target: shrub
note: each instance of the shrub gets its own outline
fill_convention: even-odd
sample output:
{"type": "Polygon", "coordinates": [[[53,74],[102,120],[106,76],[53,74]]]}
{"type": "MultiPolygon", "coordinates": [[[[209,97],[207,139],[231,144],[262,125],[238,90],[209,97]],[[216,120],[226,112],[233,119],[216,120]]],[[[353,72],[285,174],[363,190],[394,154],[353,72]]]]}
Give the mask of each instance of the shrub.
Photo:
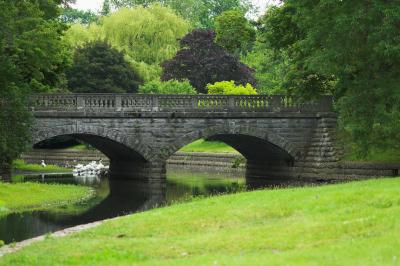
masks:
{"type": "Polygon", "coordinates": [[[256,88],[255,90],[251,84],[247,83],[246,86],[240,85],[235,85],[235,81],[220,81],[222,82],[217,82],[213,84],[207,84],[208,94],[214,94],[235,95],[256,95],[257,93],[256,88]]]}
{"type": "Polygon", "coordinates": [[[170,80],[165,82],[157,81],[152,81],[145,84],[139,87],[139,93],[156,94],[195,94],[197,93],[195,88],[186,80],[184,81],[170,80]]]}

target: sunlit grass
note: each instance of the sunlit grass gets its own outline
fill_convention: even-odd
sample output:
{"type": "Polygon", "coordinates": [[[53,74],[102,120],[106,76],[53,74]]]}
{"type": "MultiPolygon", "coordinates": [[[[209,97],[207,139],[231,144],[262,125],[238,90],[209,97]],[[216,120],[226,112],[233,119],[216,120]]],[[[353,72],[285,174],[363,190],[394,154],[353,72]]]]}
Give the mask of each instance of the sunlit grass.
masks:
{"type": "Polygon", "coordinates": [[[222,142],[216,141],[205,141],[204,139],[200,139],[184,147],[179,151],[184,152],[199,152],[220,153],[235,153],[237,154],[240,153],[230,146],[222,142]]]}
{"type": "Polygon", "coordinates": [[[52,206],[72,203],[91,195],[92,191],[91,188],[82,186],[70,185],[43,184],[33,183],[18,183],[14,184],[8,183],[0,183],[0,216],[5,215],[11,212],[20,212],[24,211],[48,208],[52,206]]]}
{"type": "Polygon", "coordinates": [[[70,169],[54,165],[46,165],[46,167],[44,167],[38,164],[28,164],[23,160],[18,159],[13,162],[13,169],[16,170],[32,172],[69,172],[73,169],[70,169]]]}
{"type": "Polygon", "coordinates": [[[64,238],[49,238],[42,242],[34,244],[14,254],[7,255],[0,259],[0,265],[246,265],[397,265],[400,254],[400,178],[394,179],[381,179],[319,187],[281,189],[249,192],[203,199],[132,215],[107,222],[99,227],[64,238]]]}
{"type": "Polygon", "coordinates": [[[65,150],[79,151],[83,151],[90,150],[88,146],[83,144],[79,144],[81,145],[76,145],[68,148],[65,150]]]}

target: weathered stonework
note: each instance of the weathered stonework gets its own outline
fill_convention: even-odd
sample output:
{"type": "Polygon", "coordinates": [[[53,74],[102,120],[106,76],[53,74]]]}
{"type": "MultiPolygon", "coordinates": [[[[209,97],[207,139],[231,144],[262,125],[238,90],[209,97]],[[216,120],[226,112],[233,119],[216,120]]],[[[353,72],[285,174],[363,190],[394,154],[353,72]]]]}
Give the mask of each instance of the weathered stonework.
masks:
{"type": "Polygon", "coordinates": [[[200,138],[205,138],[223,141],[238,150],[247,160],[247,176],[260,177],[324,178],[324,169],[329,165],[336,164],[339,159],[335,144],[336,115],[330,111],[330,102],[325,99],[321,102],[305,104],[298,104],[281,96],[270,97],[266,96],[214,96],[163,96],[123,95],[40,95],[33,99],[32,110],[36,119],[33,129],[34,144],[56,137],[68,135],[89,143],[110,158],[112,172],[114,176],[157,181],[165,178],[166,160],[181,148],[200,138]],[[126,99],[130,99],[129,106],[126,99]]]}

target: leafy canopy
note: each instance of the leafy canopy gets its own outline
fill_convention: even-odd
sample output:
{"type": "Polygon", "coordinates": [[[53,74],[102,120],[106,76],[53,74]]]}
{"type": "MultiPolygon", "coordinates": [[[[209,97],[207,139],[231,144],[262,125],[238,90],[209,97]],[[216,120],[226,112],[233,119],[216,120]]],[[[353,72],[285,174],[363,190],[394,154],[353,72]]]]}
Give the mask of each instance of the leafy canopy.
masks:
{"type": "Polygon", "coordinates": [[[224,12],[217,17],[215,25],[216,37],[215,42],[227,50],[229,53],[240,56],[241,54],[245,54],[250,51],[255,41],[256,33],[255,29],[245,17],[244,13],[238,10],[231,10],[224,12]]]}
{"type": "Polygon", "coordinates": [[[181,39],[181,49],[173,59],[165,61],[162,65],[163,69],[162,81],[174,79],[179,80],[188,79],[192,85],[201,93],[206,93],[206,85],[209,83],[214,83],[218,81],[229,80],[233,80],[240,84],[245,84],[249,83],[255,85],[255,80],[252,74],[252,70],[232,55],[228,53],[221,47],[214,43],[215,33],[210,30],[194,30],[181,39]]]}
{"type": "Polygon", "coordinates": [[[65,27],[57,19],[59,14],[61,1],[20,1],[2,0],[0,4],[0,55],[0,169],[10,168],[11,161],[18,157],[20,153],[24,150],[30,139],[29,126],[31,121],[30,116],[25,107],[28,94],[32,91],[38,92],[51,90],[62,85],[64,80],[62,74],[67,63],[67,57],[60,37],[65,27]]]}
{"type": "Polygon", "coordinates": [[[115,48],[124,53],[126,59],[140,74],[143,79],[147,81],[160,78],[161,72],[160,63],[173,57],[179,47],[178,39],[184,36],[187,32],[189,28],[189,24],[184,20],[175,14],[171,9],[158,5],[152,5],[146,8],[139,6],[131,9],[123,8],[102,19],[100,24],[92,24],[88,27],[77,25],[72,26],[66,34],[66,42],[73,48],[79,47],[90,41],[99,40],[106,40],[115,48]]]}
{"type": "Polygon", "coordinates": [[[300,93],[308,95],[332,94],[337,98],[342,124],[345,131],[349,132],[357,145],[361,155],[367,155],[369,147],[400,147],[400,82],[400,6],[398,1],[362,0],[349,1],[313,0],[301,1],[285,0],[282,6],[270,10],[266,19],[266,39],[274,49],[286,51],[292,61],[290,73],[287,77],[288,84],[292,84],[294,92],[299,84],[300,93]]]}
{"type": "Polygon", "coordinates": [[[63,9],[62,13],[60,17],[60,20],[64,23],[70,24],[79,23],[83,25],[88,25],[90,24],[98,21],[99,17],[97,14],[91,11],[83,11],[69,7],[64,9],[63,9]]]}
{"type": "Polygon", "coordinates": [[[140,83],[142,82],[137,73],[132,68],[128,62],[126,62],[122,53],[112,47],[104,41],[95,41],[97,42],[88,43],[84,48],[78,48],[75,53],[73,65],[67,72],[68,84],[70,91],[78,93],[113,93],[136,92],[140,83]]]}
{"type": "Polygon", "coordinates": [[[225,11],[232,10],[239,10],[243,13],[251,12],[255,10],[250,0],[183,0],[132,0],[110,0],[111,4],[116,8],[128,7],[147,6],[156,3],[158,3],[171,8],[181,16],[190,22],[196,28],[214,28],[215,18],[225,11]]]}

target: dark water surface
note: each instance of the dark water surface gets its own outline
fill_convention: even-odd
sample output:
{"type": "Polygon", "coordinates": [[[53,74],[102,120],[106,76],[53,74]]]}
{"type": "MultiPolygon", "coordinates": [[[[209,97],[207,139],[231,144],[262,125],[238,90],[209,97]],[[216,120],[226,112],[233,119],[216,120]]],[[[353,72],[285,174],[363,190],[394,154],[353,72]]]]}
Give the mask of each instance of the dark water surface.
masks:
{"type": "Polygon", "coordinates": [[[0,239],[7,243],[16,242],[74,226],[146,210],[159,206],[189,199],[193,197],[215,195],[223,193],[230,193],[258,188],[293,185],[305,185],[291,182],[267,180],[254,182],[247,180],[243,177],[234,177],[227,174],[181,171],[168,171],[168,177],[166,183],[156,183],[148,184],[125,180],[114,180],[90,178],[75,178],[70,175],[56,176],[52,175],[26,176],[24,180],[14,182],[22,182],[26,181],[33,182],[69,184],[77,184],[92,187],[96,192],[96,196],[88,201],[75,205],[56,207],[49,210],[11,214],[0,219],[0,239]]]}

